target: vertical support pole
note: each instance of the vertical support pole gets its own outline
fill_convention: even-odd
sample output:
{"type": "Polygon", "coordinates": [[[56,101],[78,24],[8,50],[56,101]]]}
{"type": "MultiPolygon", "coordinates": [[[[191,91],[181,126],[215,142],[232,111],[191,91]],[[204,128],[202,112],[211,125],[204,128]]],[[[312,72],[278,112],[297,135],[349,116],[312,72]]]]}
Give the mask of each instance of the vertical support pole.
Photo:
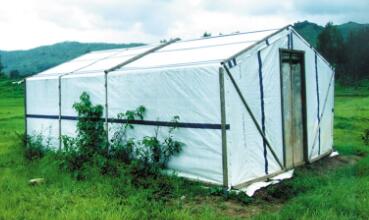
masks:
{"type": "Polygon", "coordinates": [[[109,132],[108,127],[109,129],[108,124],[108,73],[106,70],[104,73],[105,89],[105,122],[106,136],[107,146],[109,146],[109,132]]]}
{"type": "Polygon", "coordinates": [[[25,137],[24,137],[27,142],[27,137],[28,133],[27,128],[27,80],[25,77],[24,82],[24,121],[25,119],[24,124],[24,133],[25,137]]]}
{"type": "Polygon", "coordinates": [[[284,131],[285,125],[285,119],[284,115],[285,111],[284,104],[283,87],[284,87],[283,80],[282,59],[282,56],[283,52],[280,48],[279,50],[279,54],[280,76],[280,88],[281,106],[281,110],[282,128],[281,126],[282,132],[283,151],[283,167],[286,167],[286,150],[285,129],[284,131]]]}
{"type": "MultiPolygon", "coordinates": [[[[261,112],[261,126],[263,135],[265,136],[266,131],[265,124],[265,114],[264,99],[263,72],[262,60],[261,55],[261,51],[259,50],[257,54],[258,62],[258,66],[259,66],[258,70],[259,74],[259,81],[261,108],[260,106],[261,112]]],[[[263,141],[263,152],[265,164],[265,174],[268,175],[269,173],[269,166],[267,154],[268,153],[267,148],[267,144],[264,138],[263,141]]]]}
{"type": "Polygon", "coordinates": [[[320,120],[320,100],[319,83],[318,69],[317,62],[317,53],[315,50],[315,70],[316,82],[316,86],[317,104],[317,111],[318,129],[318,155],[322,154],[321,153],[321,137],[320,120]]]}
{"type": "Polygon", "coordinates": [[[58,97],[59,101],[58,104],[59,109],[58,122],[58,127],[59,143],[59,150],[61,150],[62,146],[62,140],[61,123],[61,109],[62,111],[61,106],[61,79],[62,75],[58,77],[58,97]]]}
{"type": "Polygon", "coordinates": [[[221,66],[219,69],[219,75],[220,95],[221,116],[221,126],[222,146],[222,157],[223,177],[223,185],[224,187],[228,187],[228,167],[227,148],[226,127],[226,116],[225,101],[224,80],[224,70],[221,66]]]}
{"type": "Polygon", "coordinates": [[[334,99],[335,95],[334,93],[335,91],[334,87],[335,89],[335,72],[332,72],[333,76],[332,83],[333,84],[332,95],[331,94],[332,98],[332,106],[331,113],[332,111],[331,120],[331,126],[332,136],[331,134],[332,142],[332,148],[333,146],[334,130],[334,113],[335,115],[334,108],[334,101],[335,103],[334,99]]]}

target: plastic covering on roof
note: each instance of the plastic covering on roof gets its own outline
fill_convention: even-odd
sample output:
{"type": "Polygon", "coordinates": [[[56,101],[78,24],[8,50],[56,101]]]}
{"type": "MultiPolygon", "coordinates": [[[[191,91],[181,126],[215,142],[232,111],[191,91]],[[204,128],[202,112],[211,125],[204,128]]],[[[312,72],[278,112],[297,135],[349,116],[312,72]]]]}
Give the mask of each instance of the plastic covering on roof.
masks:
{"type": "MultiPolygon", "coordinates": [[[[123,67],[122,69],[140,69],[167,66],[188,65],[215,62],[219,62],[254,44],[260,40],[274,32],[275,30],[252,32],[196,39],[179,41],[168,45],[161,49],[151,53],[123,67]]],[[[148,45],[148,46],[92,52],[42,72],[35,76],[40,77],[56,77],[65,74],[92,73],[101,72],[117,65],[158,46],[159,45],[148,45]]]]}
{"type": "Polygon", "coordinates": [[[122,69],[135,69],[159,67],[178,65],[187,65],[211,62],[220,62],[224,60],[259,41],[265,37],[275,32],[275,29],[270,31],[266,31],[245,33],[197,39],[191,40],[178,41],[163,48],[123,67],[122,69]]]}
{"type": "Polygon", "coordinates": [[[118,49],[99,51],[88,53],[70,61],[69,61],[40,73],[35,76],[57,76],[65,74],[70,74],[76,72],[93,72],[99,70],[103,71],[119,64],[129,59],[145,52],[159,45],[149,45],[145,46],[130,48],[118,49]]]}

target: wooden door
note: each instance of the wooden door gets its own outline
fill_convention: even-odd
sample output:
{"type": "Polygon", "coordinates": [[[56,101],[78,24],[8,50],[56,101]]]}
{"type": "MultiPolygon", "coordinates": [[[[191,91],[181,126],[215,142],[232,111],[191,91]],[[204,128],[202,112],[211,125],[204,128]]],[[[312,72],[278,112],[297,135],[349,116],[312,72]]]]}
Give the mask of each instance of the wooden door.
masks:
{"type": "Polygon", "coordinates": [[[305,99],[303,90],[304,88],[304,81],[303,83],[304,75],[304,54],[300,52],[286,51],[281,51],[281,66],[282,100],[283,122],[284,145],[285,153],[285,167],[290,168],[304,163],[305,153],[305,147],[304,138],[305,133],[304,118],[305,99]]]}

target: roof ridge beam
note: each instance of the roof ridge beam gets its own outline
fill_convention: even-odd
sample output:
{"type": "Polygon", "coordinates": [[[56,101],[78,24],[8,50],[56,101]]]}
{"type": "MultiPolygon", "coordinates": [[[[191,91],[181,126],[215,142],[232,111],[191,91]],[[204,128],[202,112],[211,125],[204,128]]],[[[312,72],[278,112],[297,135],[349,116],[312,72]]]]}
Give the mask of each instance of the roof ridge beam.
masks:
{"type": "MultiPolygon", "coordinates": [[[[288,30],[293,25],[288,25],[284,27],[280,29],[279,29],[276,31],[267,36],[262,39],[247,47],[235,54],[224,60],[222,63],[227,63],[228,61],[233,59],[244,53],[249,50],[253,48],[261,43],[266,42],[266,40],[274,36],[287,29],[288,30]]],[[[269,44],[269,41],[268,42],[269,44]]]]}
{"type": "Polygon", "coordinates": [[[122,67],[139,59],[147,55],[165,47],[180,40],[180,38],[176,38],[164,43],[159,45],[149,50],[135,56],[119,64],[104,71],[105,74],[107,74],[116,70],[122,67]]]}

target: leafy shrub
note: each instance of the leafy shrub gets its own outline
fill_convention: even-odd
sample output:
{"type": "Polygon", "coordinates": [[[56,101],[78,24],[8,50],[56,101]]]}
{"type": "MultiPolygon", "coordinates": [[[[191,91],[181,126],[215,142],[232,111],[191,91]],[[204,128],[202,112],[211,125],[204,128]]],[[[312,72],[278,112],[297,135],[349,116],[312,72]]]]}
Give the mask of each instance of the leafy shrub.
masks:
{"type": "Polygon", "coordinates": [[[104,127],[104,122],[102,119],[103,112],[103,108],[100,104],[95,106],[91,103],[89,95],[84,91],[80,97],[80,102],[73,105],[73,108],[77,111],[78,115],[77,131],[76,146],[81,153],[82,154],[90,159],[94,154],[107,154],[107,142],[106,140],[107,134],[104,127]]]}
{"type": "Polygon", "coordinates": [[[134,138],[130,138],[128,132],[134,129],[134,126],[129,122],[138,119],[143,120],[146,110],[144,106],[140,106],[134,111],[127,111],[124,113],[119,113],[117,116],[118,119],[127,121],[128,122],[116,127],[113,131],[113,136],[111,140],[110,153],[111,157],[115,159],[119,160],[127,164],[128,164],[134,159],[135,155],[135,151],[136,141],[134,138]]]}
{"type": "Polygon", "coordinates": [[[157,175],[161,169],[165,169],[171,157],[179,154],[184,144],[174,139],[174,133],[177,128],[179,117],[177,116],[173,117],[171,122],[175,125],[169,128],[168,134],[162,142],[158,137],[159,131],[159,127],[156,128],[154,136],[145,136],[142,140],[138,140],[129,137],[129,132],[135,128],[130,122],[134,120],[143,120],[145,115],[146,109],[144,106],[139,106],[136,110],[118,114],[118,118],[127,122],[115,128],[113,136],[111,140],[110,155],[113,158],[121,161],[128,165],[128,170],[134,179],[145,177],[151,175],[157,175]]]}
{"type": "Polygon", "coordinates": [[[61,160],[61,167],[74,173],[78,179],[84,178],[83,170],[87,167],[95,167],[99,168],[101,173],[115,176],[119,174],[120,164],[124,164],[127,172],[131,175],[134,180],[141,179],[148,176],[159,176],[162,169],[166,168],[171,157],[180,153],[184,144],[174,139],[174,133],[177,128],[179,117],[173,117],[172,123],[174,126],[169,128],[168,135],[162,140],[158,139],[159,127],[155,130],[155,136],[146,136],[141,141],[131,137],[130,133],[134,128],[131,122],[135,120],[143,120],[146,110],[145,106],[139,106],[137,109],[118,114],[117,117],[125,122],[112,129],[113,135],[109,143],[107,140],[107,132],[104,126],[104,121],[102,118],[104,108],[100,105],[93,105],[88,94],[84,92],[80,97],[80,102],[74,104],[73,107],[78,113],[77,134],[76,138],[65,136],[61,137],[64,147],[59,153],[61,160]]]}
{"type": "Polygon", "coordinates": [[[25,147],[24,151],[24,155],[26,159],[31,160],[39,159],[43,157],[48,150],[50,146],[50,139],[44,140],[42,134],[38,134],[33,136],[26,135],[24,140],[24,144],[23,146],[25,147]]]}
{"type": "Polygon", "coordinates": [[[80,102],[74,104],[73,107],[78,113],[77,131],[77,135],[75,138],[66,136],[62,136],[63,149],[59,153],[61,160],[60,166],[68,171],[72,171],[77,178],[80,179],[84,178],[82,170],[86,167],[86,162],[91,166],[95,166],[97,163],[102,164],[105,162],[103,157],[100,156],[102,155],[106,156],[108,152],[108,148],[106,139],[107,135],[104,126],[104,121],[102,120],[103,108],[101,105],[93,105],[90,100],[90,96],[85,92],[83,92],[80,97],[80,102]]]}
{"type": "Polygon", "coordinates": [[[67,136],[62,136],[62,140],[64,147],[60,155],[62,159],[60,165],[65,169],[69,171],[73,171],[80,170],[82,169],[84,164],[87,160],[87,158],[79,148],[77,144],[78,142],[76,138],[72,138],[67,136]]]}

